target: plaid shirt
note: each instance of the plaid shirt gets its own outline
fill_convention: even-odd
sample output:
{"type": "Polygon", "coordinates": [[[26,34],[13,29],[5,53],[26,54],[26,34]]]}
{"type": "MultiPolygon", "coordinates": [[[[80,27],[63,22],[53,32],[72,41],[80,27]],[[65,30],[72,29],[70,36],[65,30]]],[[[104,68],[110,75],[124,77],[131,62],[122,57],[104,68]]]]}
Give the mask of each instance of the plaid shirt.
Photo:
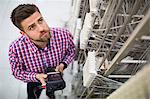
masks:
{"type": "Polygon", "coordinates": [[[22,81],[27,82],[37,82],[36,76],[35,78],[36,73],[44,73],[44,67],[47,66],[54,67],[58,66],[61,62],[63,62],[67,64],[71,63],[75,56],[75,47],[73,41],[73,39],[69,31],[65,29],[59,28],[52,28],[50,29],[52,36],[48,45],[48,46],[42,49],[36,47],[33,42],[31,42],[29,38],[25,36],[22,36],[16,40],[10,45],[9,52],[9,59],[11,67],[12,73],[15,77],[16,78],[22,81]]]}

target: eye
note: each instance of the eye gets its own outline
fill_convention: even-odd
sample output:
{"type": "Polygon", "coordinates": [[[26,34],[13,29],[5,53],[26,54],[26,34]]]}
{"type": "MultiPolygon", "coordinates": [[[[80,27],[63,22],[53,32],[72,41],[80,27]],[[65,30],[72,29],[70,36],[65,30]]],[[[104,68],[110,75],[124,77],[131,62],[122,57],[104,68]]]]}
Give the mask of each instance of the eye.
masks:
{"type": "Polygon", "coordinates": [[[45,20],[42,18],[41,18],[37,21],[40,23],[41,23],[45,20]]]}
{"type": "Polygon", "coordinates": [[[35,25],[33,24],[30,26],[29,26],[28,30],[34,30],[35,29],[35,25]]]}

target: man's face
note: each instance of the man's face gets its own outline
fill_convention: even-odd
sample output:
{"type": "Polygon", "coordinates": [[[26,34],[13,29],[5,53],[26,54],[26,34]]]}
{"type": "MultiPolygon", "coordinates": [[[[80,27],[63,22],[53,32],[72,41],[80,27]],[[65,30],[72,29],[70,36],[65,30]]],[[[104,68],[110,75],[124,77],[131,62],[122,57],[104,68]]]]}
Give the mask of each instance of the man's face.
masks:
{"type": "Polygon", "coordinates": [[[37,11],[30,16],[21,22],[21,24],[23,28],[24,32],[22,32],[32,40],[38,42],[48,42],[50,37],[50,30],[47,24],[44,20],[41,14],[37,11]]]}

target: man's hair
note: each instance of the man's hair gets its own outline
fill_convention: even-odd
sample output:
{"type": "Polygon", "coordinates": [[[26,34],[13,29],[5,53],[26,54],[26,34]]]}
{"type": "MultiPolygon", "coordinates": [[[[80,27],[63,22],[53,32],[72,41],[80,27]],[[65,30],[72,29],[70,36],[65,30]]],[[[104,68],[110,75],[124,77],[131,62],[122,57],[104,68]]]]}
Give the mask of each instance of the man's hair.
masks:
{"type": "Polygon", "coordinates": [[[40,12],[37,6],[33,4],[22,4],[18,6],[12,11],[11,16],[12,17],[10,17],[13,24],[21,30],[23,31],[23,27],[21,26],[21,22],[25,19],[27,18],[37,11],[40,13],[40,12]]]}

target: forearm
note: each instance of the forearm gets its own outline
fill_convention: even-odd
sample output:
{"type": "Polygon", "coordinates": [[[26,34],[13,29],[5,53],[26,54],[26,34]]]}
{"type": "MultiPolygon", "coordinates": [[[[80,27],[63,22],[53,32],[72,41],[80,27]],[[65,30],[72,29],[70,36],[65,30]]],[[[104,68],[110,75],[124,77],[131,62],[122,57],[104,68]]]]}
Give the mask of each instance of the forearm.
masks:
{"type": "Polygon", "coordinates": [[[14,77],[24,82],[38,82],[38,80],[36,78],[36,73],[32,72],[30,72],[19,70],[14,70],[12,71],[14,76],[14,77]]]}

